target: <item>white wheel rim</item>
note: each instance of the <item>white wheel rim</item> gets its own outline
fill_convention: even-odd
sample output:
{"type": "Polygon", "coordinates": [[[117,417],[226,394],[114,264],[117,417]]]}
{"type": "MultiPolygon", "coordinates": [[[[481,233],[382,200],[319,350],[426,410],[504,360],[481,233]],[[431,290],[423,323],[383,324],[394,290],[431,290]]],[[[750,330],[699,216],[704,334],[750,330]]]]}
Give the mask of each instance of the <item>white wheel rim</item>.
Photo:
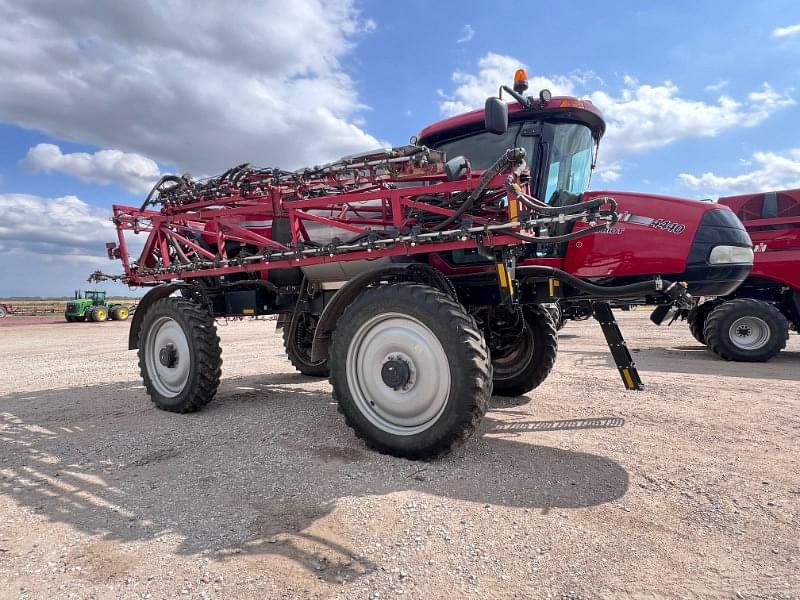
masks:
{"type": "Polygon", "coordinates": [[[161,396],[172,398],[181,393],[187,383],[191,364],[191,358],[187,338],[181,326],[174,320],[168,317],[160,317],[153,325],[146,339],[145,356],[146,367],[152,384],[161,396]],[[169,359],[165,365],[164,359],[164,351],[169,359]]]}
{"type": "Polygon", "coordinates": [[[451,384],[449,361],[440,341],[430,329],[417,319],[400,313],[385,313],[371,318],[359,328],[350,343],[346,359],[346,379],[351,394],[358,409],[369,422],[381,430],[396,435],[413,435],[426,430],[435,424],[447,405],[451,384]],[[403,384],[393,388],[385,382],[382,372],[389,362],[402,363],[407,371],[407,380],[403,384]]]}
{"type": "Polygon", "coordinates": [[[757,350],[766,345],[771,336],[770,329],[767,323],[761,318],[752,316],[746,316],[735,320],[731,325],[729,329],[729,337],[734,345],[738,348],[744,350],[757,350]]]}
{"type": "Polygon", "coordinates": [[[6,312],[5,308],[1,307],[0,308],[0,318],[2,318],[6,316],[6,312]]]}

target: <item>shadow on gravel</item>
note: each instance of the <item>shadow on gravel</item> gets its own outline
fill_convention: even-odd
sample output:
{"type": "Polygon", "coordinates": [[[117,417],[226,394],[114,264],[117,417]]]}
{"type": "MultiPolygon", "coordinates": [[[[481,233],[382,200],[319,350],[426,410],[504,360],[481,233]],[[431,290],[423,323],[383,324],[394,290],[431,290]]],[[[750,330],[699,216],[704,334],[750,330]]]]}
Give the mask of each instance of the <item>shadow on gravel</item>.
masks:
{"type": "Polygon", "coordinates": [[[635,357],[641,369],[659,372],[687,374],[705,374],[726,377],[738,377],[792,381],[800,381],[800,352],[784,351],[767,363],[749,363],[724,361],[700,345],[642,349],[635,357]]]}
{"type": "MultiPolygon", "coordinates": [[[[792,351],[783,351],[770,361],[765,363],[726,362],[701,346],[695,346],[675,346],[663,348],[631,348],[636,364],[647,384],[646,372],[659,372],[680,375],[693,374],[720,377],[727,377],[781,380],[788,381],[800,381],[800,352],[792,351]]],[[[601,367],[615,370],[613,359],[609,353],[584,350],[566,350],[562,349],[558,352],[575,354],[575,367],[597,368],[601,367]]]]}
{"type": "MultiPolygon", "coordinates": [[[[278,374],[225,380],[215,401],[199,414],[179,415],[154,410],[136,382],[0,396],[0,492],[50,521],[63,523],[100,539],[125,542],[165,539],[164,549],[177,547],[177,553],[226,559],[235,554],[270,568],[268,561],[289,560],[328,582],[338,582],[380,568],[360,554],[370,535],[380,535],[380,518],[374,521],[375,497],[410,490],[432,497],[431,504],[453,500],[530,509],[579,509],[613,501],[627,493],[629,474],[617,462],[601,456],[534,444],[526,433],[622,427],[625,420],[613,417],[557,421],[522,421],[523,414],[492,412],[469,442],[445,458],[428,463],[396,459],[367,450],[346,427],[337,412],[326,383],[294,374],[278,374]],[[335,511],[338,502],[352,510],[335,511]]],[[[389,507],[405,500],[395,498],[382,501],[389,507]]]]}

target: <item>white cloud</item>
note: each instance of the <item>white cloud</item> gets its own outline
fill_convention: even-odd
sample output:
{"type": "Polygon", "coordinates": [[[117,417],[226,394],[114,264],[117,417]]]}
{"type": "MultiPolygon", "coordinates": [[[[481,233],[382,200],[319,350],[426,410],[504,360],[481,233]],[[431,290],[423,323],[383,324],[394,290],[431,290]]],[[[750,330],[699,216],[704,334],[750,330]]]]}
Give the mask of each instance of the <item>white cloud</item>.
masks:
{"type": "MultiPolygon", "coordinates": [[[[513,57],[490,52],[478,61],[478,74],[467,73],[459,70],[453,73],[452,80],[457,86],[449,95],[438,89],[440,110],[444,115],[451,116],[482,107],[488,96],[497,95],[500,84],[509,84],[516,70],[527,67],[523,62],[513,57]]],[[[529,85],[531,90],[549,89],[555,95],[571,95],[580,75],[544,77],[540,76],[529,77],[529,85]]]]}
{"type": "Polygon", "coordinates": [[[749,171],[738,175],[726,176],[718,175],[712,172],[707,172],[698,176],[682,172],[679,176],[679,180],[690,188],[712,192],[718,194],[759,192],[779,189],[796,188],[800,187],[800,148],[789,150],[782,154],[771,152],[757,152],[753,154],[752,163],[746,161],[747,165],[754,163],[758,167],[749,171]]]}
{"type": "Polygon", "coordinates": [[[466,43],[470,41],[474,38],[475,32],[474,28],[469,24],[467,24],[463,27],[461,35],[456,41],[457,44],[466,43]]]}
{"type": "Polygon", "coordinates": [[[729,85],[729,80],[722,80],[712,84],[708,85],[703,89],[707,92],[712,93],[716,93],[720,91],[729,85]]]}
{"type": "MultiPolygon", "coordinates": [[[[121,273],[121,262],[108,260],[104,243],[117,240],[115,228],[110,220],[110,211],[95,208],[75,196],[48,198],[25,194],[0,194],[0,297],[37,295],[48,296],[68,295],[76,288],[89,286],[86,280],[89,274],[97,269],[112,273],[121,273]]],[[[112,293],[131,295],[141,294],[141,290],[132,291],[122,284],[105,283],[102,287],[112,293]]],[[[145,236],[128,236],[129,250],[135,257],[140,253],[145,236]]]]}
{"type": "Polygon", "coordinates": [[[787,37],[795,35],[800,34],[800,23],[793,25],[782,27],[775,28],[772,33],[772,38],[780,38],[787,37]]]}
{"type": "Polygon", "coordinates": [[[622,166],[621,162],[615,162],[609,163],[607,162],[598,164],[596,169],[596,173],[599,179],[604,182],[613,182],[619,180],[622,175],[622,166]]]}
{"type": "Polygon", "coordinates": [[[777,110],[795,103],[788,93],[779,94],[765,83],[760,91],[749,94],[747,101],[738,101],[724,95],[713,103],[683,98],[679,94],[679,89],[674,83],[667,81],[660,85],[636,84],[624,87],[619,93],[613,96],[604,91],[599,91],[589,94],[590,99],[601,109],[608,125],[607,132],[601,147],[601,160],[615,162],[630,154],[643,152],[681,140],[704,137],[713,137],[723,131],[737,127],[752,127],[762,122],[777,110]]]}
{"type": "MultiPolygon", "coordinates": [[[[621,176],[625,157],[667,145],[680,140],[714,136],[723,131],[737,127],[752,127],[762,122],[776,111],[795,103],[790,90],[780,94],[765,82],[760,89],[750,93],[744,101],[723,96],[713,103],[681,97],[678,86],[669,81],[654,85],[642,83],[631,75],[624,74],[622,88],[614,94],[601,88],[605,83],[592,73],[542,76],[529,76],[530,90],[550,89],[554,95],[573,95],[587,97],[602,110],[607,126],[606,134],[601,145],[597,176],[604,181],[617,181],[621,176]]],[[[479,60],[476,74],[457,70],[452,77],[456,87],[451,93],[438,90],[440,111],[445,115],[454,115],[483,106],[486,97],[497,94],[499,85],[509,82],[515,70],[526,65],[514,57],[490,53],[479,60]]]]}
{"type": "Polygon", "coordinates": [[[80,152],[64,154],[58,145],[42,143],[30,148],[23,162],[23,166],[33,172],[60,172],[75,176],[82,180],[104,184],[116,183],[135,193],[144,193],[150,190],[161,174],[158,166],[153,160],[135,153],[127,153],[117,150],[101,150],[93,154],[80,152]]]}
{"type": "Polygon", "coordinates": [[[99,4],[86,0],[64,3],[0,0],[0,79],[4,84],[0,100],[0,121],[45,131],[55,137],[135,153],[197,173],[215,173],[241,161],[296,168],[380,144],[353,121],[363,110],[353,81],[340,65],[362,33],[375,29],[375,22],[364,21],[350,0],[252,0],[221,16],[216,4],[203,5],[185,0],[147,4],[130,0],[99,4]]]}
{"type": "Polygon", "coordinates": [[[0,194],[0,242],[6,249],[3,262],[15,256],[31,267],[31,260],[69,263],[96,264],[105,256],[104,242],[116,239],[115,229],[109,219],[111,213],[90,206],[75,196],[48,198],[24,194],[0,194]]]}

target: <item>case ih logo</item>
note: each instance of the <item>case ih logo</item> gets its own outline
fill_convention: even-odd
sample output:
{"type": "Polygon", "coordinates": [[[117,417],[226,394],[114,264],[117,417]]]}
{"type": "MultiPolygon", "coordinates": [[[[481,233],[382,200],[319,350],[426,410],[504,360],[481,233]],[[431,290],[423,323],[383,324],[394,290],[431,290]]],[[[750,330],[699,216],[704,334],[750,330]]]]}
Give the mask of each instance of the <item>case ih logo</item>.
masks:
{"type": "Polygon", "coordinates": [[[625,222],[637,224],[654,228],[669,232],[677,235],[683,233],[686,228],[685,224],[674,222],[664,219],[654,219],[649,217],[639,216],[626,212],[621,215],[619,222],[625,222]]]}

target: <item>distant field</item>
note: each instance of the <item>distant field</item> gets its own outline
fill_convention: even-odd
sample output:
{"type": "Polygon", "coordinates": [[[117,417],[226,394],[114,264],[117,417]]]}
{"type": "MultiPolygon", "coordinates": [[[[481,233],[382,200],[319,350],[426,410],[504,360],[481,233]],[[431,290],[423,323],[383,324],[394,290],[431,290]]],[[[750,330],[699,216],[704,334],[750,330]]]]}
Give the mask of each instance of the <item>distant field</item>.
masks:
{"type": "MultiPolygon", "coordinates": [[[[31,300],[24,300],[6,299],[0,298],[0,304],[6,305],[10,310],[11,315],[19,314],[24,315],[50,314],[63,313],[66,308],[66,304],[73,299],[53,299],[31,300]]],[[[138,300],[137,298],[121,297],[108,297],[108,302],[130,305],[135,304],[138,300]]]]}

